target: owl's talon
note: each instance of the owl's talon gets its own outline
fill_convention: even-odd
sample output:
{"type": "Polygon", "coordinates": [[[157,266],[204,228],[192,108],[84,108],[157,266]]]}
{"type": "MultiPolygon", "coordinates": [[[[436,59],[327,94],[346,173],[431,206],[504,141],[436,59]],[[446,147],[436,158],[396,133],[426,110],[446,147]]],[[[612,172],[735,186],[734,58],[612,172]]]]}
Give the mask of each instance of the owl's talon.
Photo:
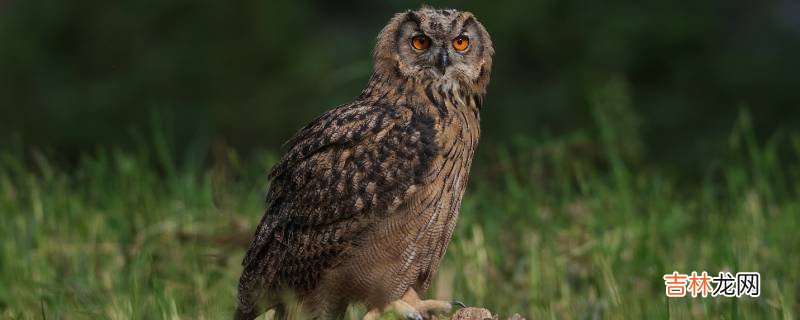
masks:
{"type": "Polygon", "coordinates": [[[393,313],[399,316],[405,320],[424,320],[423,316],[419,312],[406,302],[401,300],[398,300],[391,303],[385,307],[381,309],[377,308],[370,310],[363,318],[363,320],[377,320],[381,318],[381,314],[386,313],[393,313]]]}
{"type": "Polygon", "coordinates": [[[452,300],[451,302],[450,300],[450,304],[455,306],[456,305],[460,307],[458,308],[464,308],[468,307],[461,301],[459,300],[452,300]]]}
{"type": "Polygon", "coordinates": [[[405,317],[406,320],[423,320],[423,318],[421,314],[417,312],[413,312],[406,314],[405,317]]]}
{"type": "Polygon", "coordinates": [[[424,319],[432,319],[434,315],[440,314],[444,314],[452,312],[454,304],[455,305],[463,306],[464,304],[459,301],[452,301],[452,302],[440,300],[421,300],[414,304],[413,303],[414,308],[423,315],[424,319]]]}

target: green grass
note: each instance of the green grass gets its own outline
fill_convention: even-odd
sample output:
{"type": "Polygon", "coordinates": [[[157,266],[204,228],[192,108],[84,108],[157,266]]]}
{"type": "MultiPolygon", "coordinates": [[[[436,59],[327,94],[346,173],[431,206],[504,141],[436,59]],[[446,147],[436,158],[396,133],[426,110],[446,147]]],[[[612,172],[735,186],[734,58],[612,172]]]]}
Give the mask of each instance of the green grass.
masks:
{"type": "MultiPolygon", "coordinates": [[[[452,297],[508,315],[517,311],[531,319],[659,318],[792,319],[800,309],[800,194],[797,183],[800,179],[800,139],[772,139],[763,145],[755,144],[745,116],[726,148],[730,151],[703,179],[684,181],[640,164],[616,150],[612,132],[604,131],[600,162],[573,150],[588,138],[580,137],[518,142],[507,148],[483,146],[465,197],[458,227],[430,296],[452,297]],[[762,277],[761,298],[665,298],[662,275],[676,271],[759,271],[762,277]],[[778,151],[787,144],[793,153],[787,157],[778,151]]],[[[90,151],[68,170],[54,164],[40,153],[20,146],[0,152],[0,319],[228,319],[234,307],[236,285],[245,243],[262,213],[265,175],[276,156],[265,152],[242,157],[224,146],[214,146],[208,157],[201,146],[181,160],[161,137],[153,145],[126,152],[114,149],[90,151]]],[[[354,317],[364,310],[356,308],[349,315],[354,317]]]]}

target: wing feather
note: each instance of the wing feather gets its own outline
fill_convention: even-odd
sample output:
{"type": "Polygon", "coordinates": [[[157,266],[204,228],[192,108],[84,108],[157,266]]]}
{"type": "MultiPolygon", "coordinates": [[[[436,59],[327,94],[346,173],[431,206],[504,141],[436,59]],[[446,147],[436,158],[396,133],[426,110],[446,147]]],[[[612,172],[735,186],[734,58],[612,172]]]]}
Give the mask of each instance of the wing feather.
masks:
{"type": "Polygon", "coordinates": [[[275,274],[283,274],[280,265],[287,260],[286,255],[294,255],[295,260],[327,258],[335,257],[342,246],[352,240],[352,233],[362,226],[358,223],[380,215],[390,214],[406,201],[424,177],[436,152],[434,120],[425,114],[415,112],[410,107],[376,105],[356,102],[327,112],[302,129],[289,143],[289,151],[270,172],[271,183],[267,196],[267,208],[243,262],[246,270],[264,274],[270,283],[275,274]]]}

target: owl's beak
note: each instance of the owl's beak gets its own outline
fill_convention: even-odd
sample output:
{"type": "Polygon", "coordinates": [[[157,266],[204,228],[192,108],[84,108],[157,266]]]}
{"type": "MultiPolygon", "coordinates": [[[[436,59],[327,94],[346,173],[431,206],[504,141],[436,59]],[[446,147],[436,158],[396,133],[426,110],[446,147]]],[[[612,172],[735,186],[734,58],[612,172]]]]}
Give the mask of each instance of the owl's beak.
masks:
{"type": "Polygon", "coordinates": [[[443,75],[445,72],[446,67],[450,64],[449,58],[448,51],[445,47],[439,50],[439,51],[436,58],[436,67],[443,75]]]}

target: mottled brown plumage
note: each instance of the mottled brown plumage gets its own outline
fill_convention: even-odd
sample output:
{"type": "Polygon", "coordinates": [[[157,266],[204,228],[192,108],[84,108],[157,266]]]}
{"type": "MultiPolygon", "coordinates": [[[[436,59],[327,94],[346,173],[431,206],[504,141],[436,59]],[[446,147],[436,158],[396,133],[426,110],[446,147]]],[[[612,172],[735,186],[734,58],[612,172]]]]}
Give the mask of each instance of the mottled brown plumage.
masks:
{"type": "Polygon", "coordinates": [[[251,319],[270,307],[281,309],[280,294],[290,292],[297,297],[307,314],[315,318],[339,318],[350,303],[362,303],[377,311],[404,297],[414,297],[427,289],[445,251],[455,226],[473,155],[479,136],[479,112],[491,69],[492,44],[487,32],[470,12],[424,8],[397,14],[380,33],[374,53],[374,71],[367,86],[356,100],[327,112],[302,129],[289,143],[290,149],[272,170],[266,210],[243,263],[244,269],[240,280],[237,318],[251,319]],[[429,47],[414,48],[414,38],[428,41],[429,47]],[[464,37],[469,40],[467,50],[456,50],[464,46],[464,37]]]}

